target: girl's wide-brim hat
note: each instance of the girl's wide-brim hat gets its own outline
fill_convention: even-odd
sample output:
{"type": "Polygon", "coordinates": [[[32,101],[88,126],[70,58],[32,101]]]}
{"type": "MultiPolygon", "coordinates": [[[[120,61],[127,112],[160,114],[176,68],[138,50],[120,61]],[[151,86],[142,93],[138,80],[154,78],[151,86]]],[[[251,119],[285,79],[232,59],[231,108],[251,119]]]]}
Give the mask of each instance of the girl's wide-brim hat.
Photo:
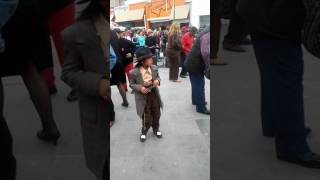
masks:
{"type": "Polygon", "coordinates": [[[145,47],[142,47],[136,50],[136,62],[141,62],[146,59],[153,57],[153,55],[149,48],[145,47]]]}

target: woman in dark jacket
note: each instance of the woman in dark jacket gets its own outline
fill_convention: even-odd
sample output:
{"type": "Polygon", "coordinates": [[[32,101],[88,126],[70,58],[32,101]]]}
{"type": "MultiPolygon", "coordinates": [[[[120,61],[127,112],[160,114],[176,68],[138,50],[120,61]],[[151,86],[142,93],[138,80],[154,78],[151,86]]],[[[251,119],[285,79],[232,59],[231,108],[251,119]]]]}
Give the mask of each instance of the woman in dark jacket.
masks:
{"type": "Polygon", "coordinates": [[[178,80],[179,72],[179,65],[181,60],[180,56],[181,48],[181,34],[180,25],[177,23],[173,23],[170,28],[168,38],[168,44],[166,52],[167,58],[168,56],[169,66],[169,80],[175,82],[182,82],[178,80]]]}
{"type": "Polygon", "coordinates": [[[112,30],[110,36],[110,43],[114,49],[115,52],[117,57],[116,65],[114,67],[111,72],[112,76],[111,77],[111,85],[116,85],[123,100],[122,106],[126,107],[130,106],[129,105],[126,95],[126,92],[124,87],[123,84],[126,84],[126,78],[124,68],[124,61],[120,53],[121,49],[120,48],[119,41],[120,35],[114,30],[112,30]]]}

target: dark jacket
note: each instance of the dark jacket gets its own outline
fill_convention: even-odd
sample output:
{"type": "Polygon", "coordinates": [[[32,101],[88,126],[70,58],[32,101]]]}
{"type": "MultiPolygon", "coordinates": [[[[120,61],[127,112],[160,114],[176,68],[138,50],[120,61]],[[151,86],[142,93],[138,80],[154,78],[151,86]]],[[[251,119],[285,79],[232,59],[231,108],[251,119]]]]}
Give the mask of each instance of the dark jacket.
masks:
{"type": "Polygon", "coordinates": [[[200,34],[196,39],[190,52],[186,58],[185,64],[184,62],[185,67],[189,73],[194,74],[204,75],[206,67],[206,65],[203,59],[201,52],[201,39],[202,35],[203,35],[210,31],[210,28],[208,27],[202,32],[200,34]]]}
{"type": "Polygon", "coordinates": [[[239,0],[237,7],[237,10],[240,16],[242,16],[249,25],[253,31],[261,32],[269,35],[275,38],[287,40],[294,43],[301,43],[301,31],[305,15],[305,10],[303,5],[302,0],[239,0]]]}

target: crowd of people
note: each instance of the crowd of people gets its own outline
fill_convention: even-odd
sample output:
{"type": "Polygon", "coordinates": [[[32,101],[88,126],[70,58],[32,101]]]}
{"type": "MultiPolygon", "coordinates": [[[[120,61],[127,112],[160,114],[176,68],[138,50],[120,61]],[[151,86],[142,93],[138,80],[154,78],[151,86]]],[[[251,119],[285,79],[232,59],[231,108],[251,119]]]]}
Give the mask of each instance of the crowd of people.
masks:
{"type": "MultiPolygon", "coordinates": [[[[152,29],[132,29],[121,27],[109,27],[109,2],[105,0],[81,0],[76,3],[87,5],[81,13],[79,17],[75,17],[76,2],[72,0],[18,0],[0,1],[0,77],[21,76],[41,120],[42,128],[36,135],[41,140],[56,145],[61,135],[55,120],[52,108],[51,96],[59,92],[55,82],[53,62],[52,45],[55,46],[62,71],[61,78],[71,89],[66,99],[71,102],[78,100],[85,158],[88,167],[99,180],[109,179],[110,129],[115,121],[116,115],[111,94],[111,86],[116,86],[122,98],[122,106],[128,108],[129,104],[127,91],[131,88],[131,93],[135,95],[137,114],[142,119],[141,142],[145,141],[147,137],[147,131],[151,126],[156,137],[161,138],[163,134],[160,130],[160,116],[163,105],[159,91],[160,81],[160,75],[157,65],[158,61],[168,61],[170,81],[179,83],[179,67],[183,67],[180,73],[180,78],[187,78],[189,71],[192,90],[192,102],[196,107],[197,112],[209,115],[210,111],[206,107],[204,84],[205,73],[209,64],[210,54],[210,26],[200,32],[194,27],[180,27],[179,23],[174,23],[169,27],[159,27],[152,29]]],[[[13,151],[13,139],[4,115],[4,98],[5,94],[2,82],[0,79],[0,165],[1,169],[0,174],[1,179],[14,180],[16,176],[16,161],[13,151]]]]}

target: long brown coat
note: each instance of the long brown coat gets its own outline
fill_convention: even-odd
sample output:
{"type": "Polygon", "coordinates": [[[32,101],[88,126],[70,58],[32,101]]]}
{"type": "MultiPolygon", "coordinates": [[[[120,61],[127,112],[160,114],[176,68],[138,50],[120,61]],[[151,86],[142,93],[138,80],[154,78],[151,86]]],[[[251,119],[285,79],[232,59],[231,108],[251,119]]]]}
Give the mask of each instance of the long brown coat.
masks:
{"type": "MultiPolygon", "coordinates": [[[[106,48],[107,52],[105,54],[102,48],[102,42],[108,43],[109,25],[106,25],[103,33],[97,29],[95,25],[96,21],[90,20],[81,20],[70,27],[63,32],[63,36],[65,49],[65,61],[62,74],[62,80],[78,91],[80,95],[79,99],[80,117],[82,132],[84,152],[88,168],[95,174],[98,180],[102,180],[104,175],[107,173],[104,168],[109,166],[109,158],[110,152],[109,147],[110,131],[108,125],[108,121],[112,116],[110,112],[111,103],[104,100],[98,95],[98,89],[100,81],[104,75],[110,73],[106,62],[109,57],[109,48],[106,48]]],[[[107,47],[107,44],[103,44],[107,47]]]]}
{"type": "MultiPolygon", "coordinates": [[[[141,93],[140,90],[143,83],[143,79],[139,69],[140,68],[136,67],[130,72],[130,87],[134,90],[135,94],[136,110],[139,117],[142,118],[143,116],[146,103],[147,99],[147,95],[141,93]]],[[[152,76],[153,80],[159,80],[160,83],[160,79],[157,66],[153,65],[151,66],[152,76]]],[[[163,107],[163,105],[158,87],[155,88],[157,96],[161,106],[162,109],[163,107]]]]}

